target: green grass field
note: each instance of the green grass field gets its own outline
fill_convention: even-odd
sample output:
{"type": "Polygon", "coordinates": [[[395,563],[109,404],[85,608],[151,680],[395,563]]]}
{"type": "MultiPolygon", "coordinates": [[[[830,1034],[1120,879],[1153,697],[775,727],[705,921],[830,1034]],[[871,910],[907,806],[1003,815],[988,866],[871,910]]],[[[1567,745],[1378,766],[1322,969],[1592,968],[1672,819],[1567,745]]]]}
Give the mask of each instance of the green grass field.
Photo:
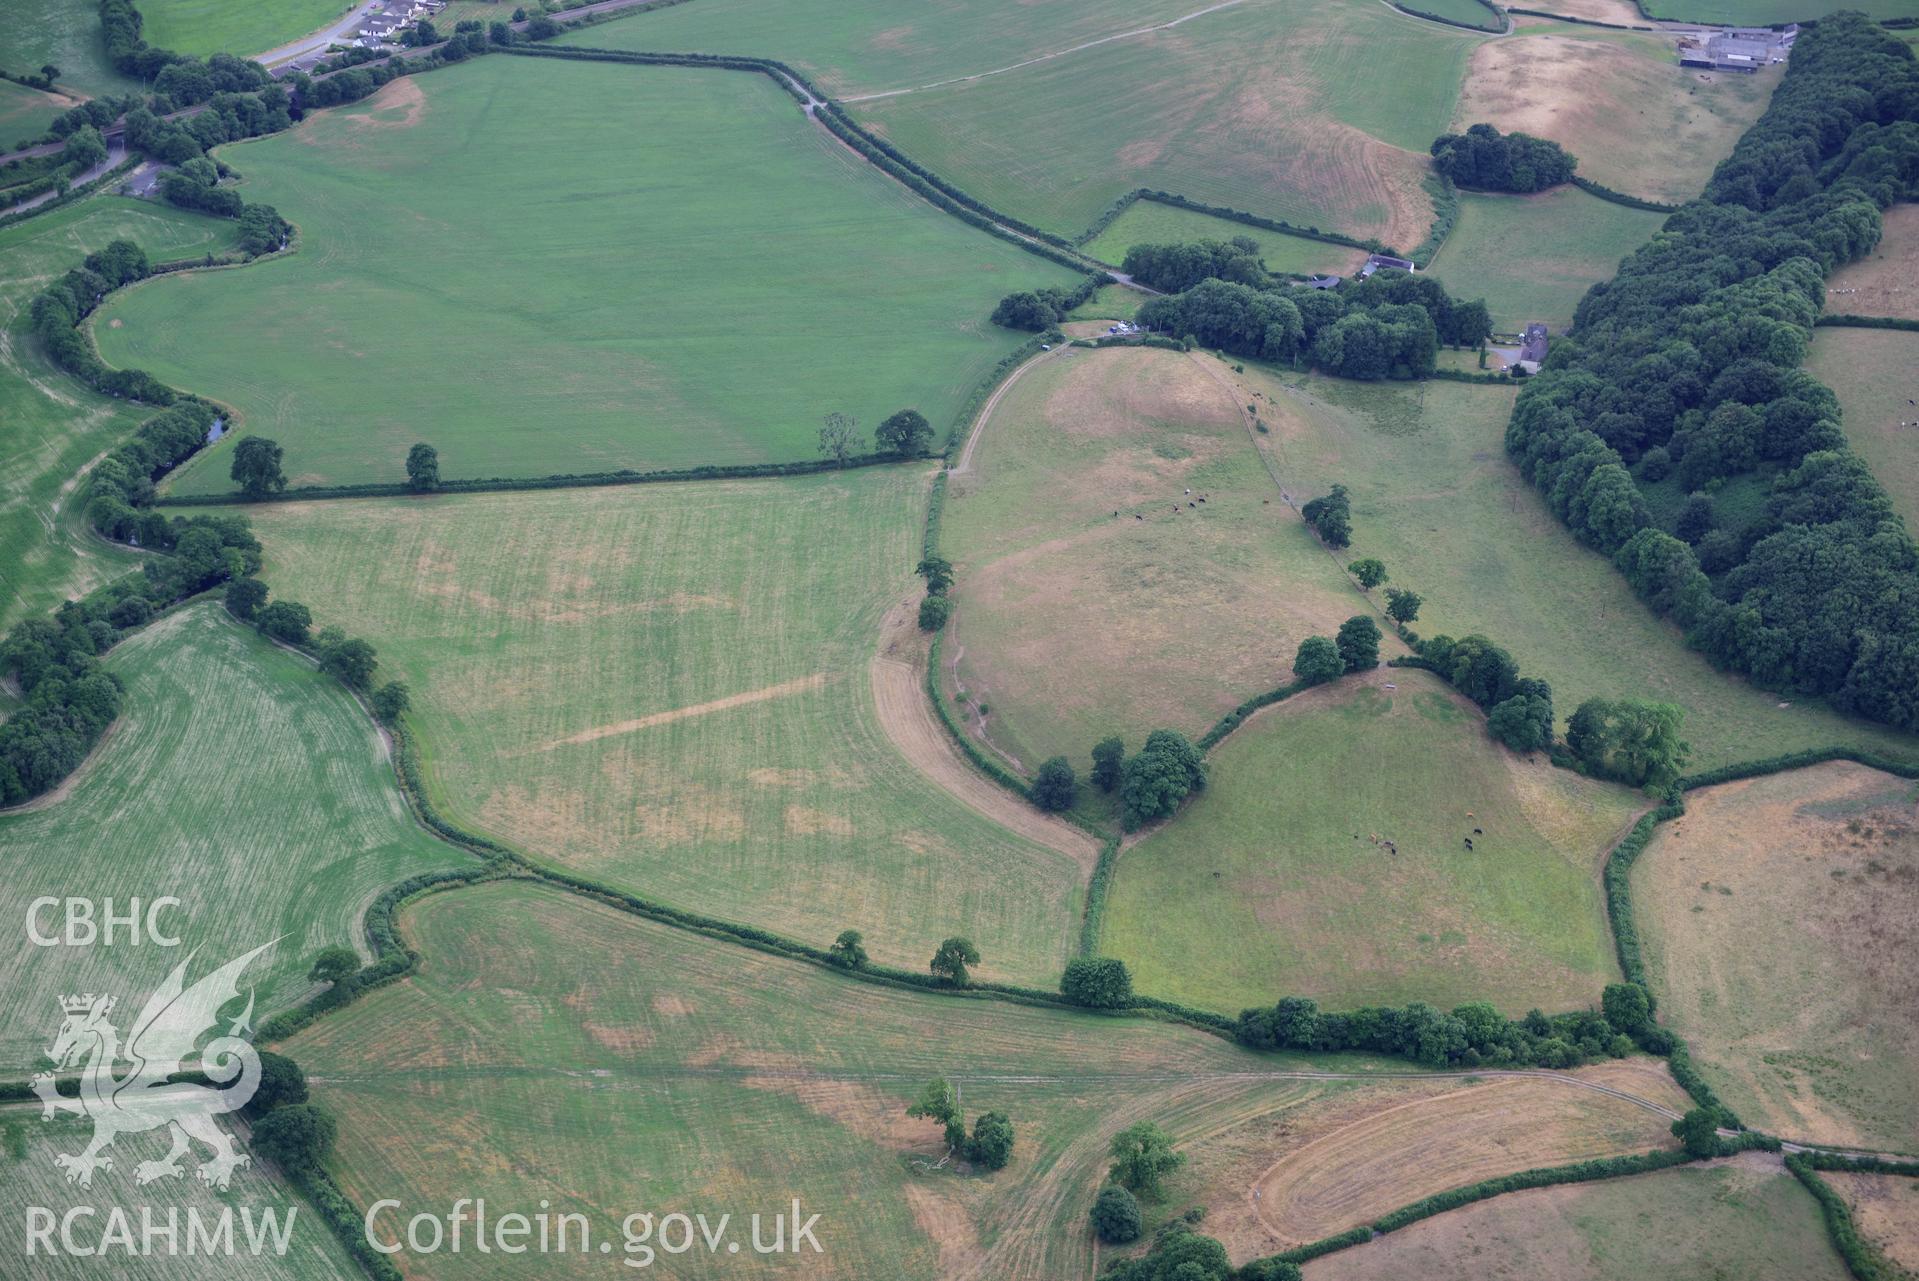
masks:
{"type": "Polygon", "coordinates": [[[1484,633],[1512,652],[1524,672],[1550,681],[1561,720],[1590,696],[1653,698],[1680,704],[1695,769],[1832,744],[1854,744],[1919,759],[1919,739],[1839,715],[1811,700],[1781,698],[1715,669],[1636,599],[1608,559],[1578,544],[1506,458],[1502,444],[1514,394],[1505,388],[1439,383],[1412,386],[1370,385],[1292,375],[1249,364],[1236,382],[1274,427],[1259,440],[1294,496],[1324,493],[1332,483],[1345,483],[1353,493],[1353,556],[1377,556],[1387,564],[1392,584],[1418,591],[1426,601],[1415,628],[1421,635],[1484,633]]]}
{"type": "MultiPolygon", "coordinates": [[[[37,71],[42,65],[51,64],[61,69],[56,84],[90,96],[136,92],[139,83],[121,75],[107,62],[95,0],[8,0],[5,23],[0,25],[0,65],[11,71],[37,71]]],[[[0,134],[0,141],[12,143],[12,134],[0,134]]]]}
{"type": "MultiPolygon", "coordinates": [[[[7,916],[23,923],[32,900],[44,896],[126,900],[176,896],[182,905],[161,919],[184,941],[179,951],[151,946],[37,947],[18,929],[0,954],[0,976],[11,996],[0,1026],[0,1066],[34,1069],[60,1023],[59,994],[84,991],[114,992],[129,1019],[190,948],[201,949],[193,977],[278,936],[278,946],[251,969],[263,1015],[309,993],[304,973],[313,952],[329,944],[364,946],[360,913],[380,888],[418,872],[472,861],[419,829],[405,809],[369,718],[332,679],[234,623],[218,607],[204,603],[182,610],[125,640],[107,662],[128,687],[125,713],[63,796],[37,809],[0,816],[0,855],[9,869],[4,896],[7,916]]],[[[41,929],[58,931],[57,909],[41,929]]]]}
{"type": "Polygon", "coordinates": [[[1909,529],[1919,530],[1919,425],[1919,411],[1909,402],[1919,394],[1919,380],[1912,376],[1919,363],[1919,334],[1892,330],[1825,328],[1816,330],[1806,368],[1839,395],[1848,443],[1868,463],[1875,478],[1885,487],[1909,529]]]}
{"type": "Polygon", "coordinates": [[[149,44],[200,58],[220,51],[247,58],[305,35],[344,15],[351,6],[344,0],[148,0],[141,10],[144,20],[143,35],[149,44]]]}
{"type": "Polygon", "coordinates": [[[1420,181],[1428,174],[1427,147],[1450,119],[1476,36],[1356,0],[1332,0],[1309,8],[1251,0],[1159,33],[1111,43],[990,78],[848,103],[852,111],[912,156],[988,203],[1061,234],[1077,234],[1122,193],[1141,186],[1173,191],[1207,202],[1411,248],[1426,235],[1433,209],[1420,181]]]}
{"type": "Polygon", "coordinates": [[[1174,19],[1206,6],[1211,0],[1088,0],[1070,5],[1025,3],[1021,0],[933,0],[905,11],[885,0],[720,0],[675,6],[565,37],[562,43],[605,48],[733,53],[775,57],[797,67],[833,97],[889,91],[989,71],[1174,19]]]}
{"type": "Polygon", "coordinates": [[[1332,635],[1343,620],[1370,607],[1288,507],[1260,462],[1231,389],[1212,378],[1212,359],[1150,349],[1067,350],[1021,374],[982,429],[969,470],[949,477],[941,549],[957,565],[957,608],[945,655],[959,655],[958,682],[989,709],[987,738],[1030,770],[1055,753],[1067,753],[1084,773],[1094,742],[1118,732],[1135,748],[1155,728],[1172,726],[1195,738],[1249,695],[1287,682],[1296,645],[1309,634],[1332,635]]]}
{"type": "Polygon", "coordinates": [[[10,1259],[32,1259],[18,1275],[42,1281],[93,1281],[105,1274],[123,1281],[358,1281],[364,1275],[309,1205],[289,1191],[269,1164],[261,1160],[234,1174],[229,1191],[222,1193],[199,1181],[191,1172],[204,1148],[182,1162],[187,1174],[148,1188],[136,1188],[132,1167],[139,1161],[160,1158],[166,1150],[166,1138],[157,1132],[122,1136],[111,1150],[116,1169],[97,1175],[91,1190],[69,1185],[53,1157],[82,1151],[93,1131],[88,1120],[66,1117],[43,1123],[39,1105],[0,1107],[0,1128],[19,1127],[28,1151],[19,1159],[0,1151],[0,1207],[0,1247],[10,1259]],[[72,1239],[82,1250],[99,1247],[113,1208],[123,1209],[133,1229],[132,1241],[140,1242],[139,1206],[151,1205],[155,1222],[164,1226],[169,1210],[178,1210],[178,1255],[167,1256],[165,1237],[153,1238],[153,1253],[143,1256],[116,1245],[91,1258],[37,1247],[28,1255],[27,1206],[43,1208],[59,1219],[78,1209],[72,1239]],[[185,1253],[190,1212],[212,1229],[230,1208],[236,1253],[185,1253]],[[246,1222],[264,1225],[266,1213],[288,1230],[287,1253],[254,1255],[247,1248],[246,1222]]]}
{"type": "Polygon", "coordinates": [[[11,150],[19,143],[36,140],[47,131],[54,118],[73,105],[74,101],[9,81],[0,81],[0,149],[11,150]]]}
{"type": "Polygon", "coordinates": [[[1569,328],[1577,302],[1594,283],[1613,277],[1621,259],[1652,237],[1666,215],[1626,208],[1600,199],[1569,185],[1533,196],[1461,194],[1458,219],[1429,269],[1457,298],[1485,298],[1498,330],[1512,333],[1535,321],[1547,323],[1556,334],[1569,328]]]}
{"type": "Polygon", "coordinates": [[[1413,1276],[1438,1281],[1477,1281],[1489,1277],[1550,1277],[1558,1281],[1699,1281],[1703,1278],[1739,1278],[1743,1281],[1842,1281],[1850,1275],[1829,1240],[1816,1203],[1790,1175],[1749,1156],[1731,1164],[1673,1170],[1632,1178],[1515,1193],[1441,1215],[1306,1265],[1307,1281],[1396,1281],[1413,1276]]]}
{"type": "Polygon", "coordinates": [[[120,197],[98,197],[40,214],[0,230],[0,258],[7,266],[0,282],[0,456],[0,630],[88,590],[108,575],[134,566],[137,560],[93,537],[82,522],[79,473],[127,436],[155,411],[94,394],[56,370],[41,353],[27,323],[27,309],[38,289],[117,237],[136,240],[156,261],[223,250],[232,243],[233,223],[120,197]]]}
{"type": "Polygon", "coordinates": [[[1912,0],[1861,0],[1857,3],[1841,3],[1837,0],[1650,0],[1646,7],[1650,16],[1663,21],[1758,25],[1803,21],[1844,9],[1860,11],[1875,19],[1919,17],[1919,4],[1912,0]]]}
{"type": "Polygon", "coordinates": [[[1136,201],[1083,250],[1096,259],[1118,266],[1133,245],[1144,243],[1180,243],[1204,239],[1227,240],[1243,236],[1257,242],[1266,270],[1277,273],[1344,273],[1364,262],[1364,251],[1271,231],[1232,220],[1148,200],[1136,201]]]}
{"type": "MultiPolygon", "coordinates": [[[[298,254],[241,270],[153,282],[115,297],[94,323],[104,356],[237,406],[245,429],[280,440],[293,484],[401,479],[408,446],[424,438],[439,447],[443,475],[477,477],[814,459],[820,419],[833,410],[855,414],[867,431],[891,411],[917,405],[943,434],[976,385],[1020,337],[987,322],[996,299],[1012,289],[1068,281],[1068,272],[974,230],[912,196],[818,129],[766,78],[742,73],[542,62],[502,57],[391,86],[368,104],[323,114],[284,134],[222,150],[246,175],[245,198],[273,203],[302,228],[298,254]],[[567,103],[561,144],[554,112],[501,104],[567,103]]],[[[211,450],[172,482],[182,493],[229,491],[229,446],[211,450]]]]}
{"type": "Polygon", "coordinates": [[[1688,1040],[1700,1069],[1746,1124],[1794,1139],[1908,1151],[1919,1149],[1919,1105],[1910,1086],[1919,1064],[1919,1012],[1906,997],[1919,970],[1911,949],[1896,945],[1919,914],[1919,788],[1909,781],[1851,764],[1832,764],[1693,792],[1685,819],[1663,827],[1632,870],[1632,882],[1648,972],[1664,1019],[1688,1040]]]}
{"type": "Polygon", "coordinates": [[[1081,869],[1065,856],[1021,840],[952,799],[900,757],[876,721],[871,662],[888,607],[913,598],[927,471],[916,466],[761,482],[714,482],[406,501],[313,503],[257,510],[254,526],[268,550],[264,578],[278,594],[311,603],[319,620],[372,640],[395,676],[411,685],[428,783],[437,805],[454,820],[605,881],[689,908],[827,943],[844,927],[863,929],[875,957],[919,969],[946,935],[970,934],[994,976],[1051,986],[1064,962],[1080,906],[1081,869]]]}
{"type": "MultiPolygon", "coordinates": [[[[1085,1217],[1105,1172],[1108,1137],[1135,1120],[1154,1119],[1183,1142],[1351,1088],[1342,1082],[1276,1080],[1259,1073],[1308,1066],[1299,1059],[1256,1056],[1192,1029],[879,988],[635,918],[539,887],[502,883],[425,899],[406,916],[408,935],[424,956],[421,972],[311,1027],[286,1047],[318,1079],[316,1098],[342,1119],[334,1171],[359,1203],[395,1196],[411,1210],[484,1195],[493,1214],[537,1207],[583,1213],[620,1253],[619,1221],[630,1211],[730,1213],[742,1233],[749,1213],[801,1204],[819,1214],[822,1254],[782,1260],[688,1256],[672,1263],[678,1275],[793,1275],[861,1281],[975,1275],[1026,1281],[1092,1274],[1093,1248],[1085,1217]],[[967,1114],[1002,1109],[1017,1129],[1013,1163],[988,1177],[929,1170],[944,1153],[935,1126],[902,1115],[927,1078],[943,1074],[958,1085],[967,1114]]],[[[517,1276],[521,1261],[442,1255],[400,1260],[410,1277],[517,1276]]],[[[1372,1064],[1349,1059],[1310,1065],[1363,1072],[1372,1064]]],[[[547,1259],[548,1274],[570,1274],[565,1259],[547,1259]]]]}
{"type": "Polygon", "coordinates": [[[1142,992],[1228,1011],[1302,994],[1332,1008],[1426,1000],[1445,1008],[1471,1000],[1490,1000],[1515,1017],[1533,1006],[1554,1010],[1584,1007],[1617,975],[1597,880],[1604,854],[1646,802],[1634,794],[1513,756],[1486,738],[1482,717],[1426,673],[1384,672],[1292,699],[1254,719],[1212,753],[1207,789],[1178,819],[1121,854],[1107,909],[1101,951],[1127,961],[1142,992]]]}
{"type": "Polygon", "coordinates": [[[1408,0],[1409,7],[1443,18],[1481,28],[1490,33],[1499,33],[1504,27],[1502,16],[1477,0],[1408,0]]]}

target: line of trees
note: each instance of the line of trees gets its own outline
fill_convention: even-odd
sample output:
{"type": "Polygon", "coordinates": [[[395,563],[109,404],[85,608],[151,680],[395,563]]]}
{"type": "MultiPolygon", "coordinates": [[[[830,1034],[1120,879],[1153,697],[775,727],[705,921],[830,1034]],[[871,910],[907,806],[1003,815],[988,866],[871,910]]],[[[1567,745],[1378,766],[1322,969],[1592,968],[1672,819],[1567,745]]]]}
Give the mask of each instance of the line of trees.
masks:
{"type": "Polygon", "coordinates": [[[162,406],[173,405],[177,394],[144,371],[135,369],[115,370],[106,367],[78,327],[113,290],[146,277],[152,270],[146,254],[133,242],[118,239],[88,257],[36,295],[30,306],[30,327],[55,365],[102,394],[162,406]]]}
{"type": "Polygon", "coordinates": [[[1703,197],[1670,217],[1659,235],[1581,300],[1574,332],[1521,393],[1506,436],[1509,454],[1578,537],[1612,556],[1640,597],[1684,627],[1691,645],[1768,689],[1829,697],[1841,709],[1902,728],[1919,728],[1919,551],[1879,485],[1846,446],[1834,395],[1799,368],[1823,300],[1825,273],[1876,245],[1882,207],[1919,194],[1919,64],[1909,48],[1857,14],[1844,13],[1803,34],[1767,112],[1716,171],[1703,197]],[[1738,532],[1707,529],[1696,546],[1658,525],[1638,485],[1676,466],[1688,488],[1752,476],[1767,492],[1761,514],[1738,532]]]}
{"type": "Polygon", "coordinates": [[[1463,189],[1532,194],[1571,181],[1578,161],[1554,142],[1519,132],[1504,134],[1488,123],[1472,124],[1464,134],[1444,134],[1429,147],[1435,169],[1463,189]]]}
{"type": "Polygon", "coordinates": [[[149,559],[138,574],[129,575],[57,610],[51,619],[30,619],[18,625],[0,645],[0,670],[13,679],[26,704],[0,726],[0,805],[17,805],[53,789],[76,769],[119,713],[122,685],[99,660],[126,633],[144,626],[160,611],[232,576],[257,571],[261,548],[242,518],[198,516],[166,522],[160,542],[170,553],[149,559]]]}
{"type": "Polygon", "coordinates": [[[1549,1016],[1535,1009],[1519,1020],[1508,1019],[1489,1003],[1468,1003],[1447,1013],[1420,1001],[1400,1007],[1369,1007],[1339,1012],[1321,1011],[1310,997],[1285,997],[1272,1006],[1243,1010],[1234,1031],[1237,1040],[1253,1049],[1372,1053],[1408,1059],[1430,1067],[1571,1067],[1593,1060],[1624,1057],[1641,1047],[1665,1053],[1671,1040],[1652,1020],[1652,1004],[1644,989],[1632,984],[1611,984],[1605,990],[1600,1009],[1549,1016]]]}
{"type": "Polygon", "coordinates": [[[1269,277],[1258,264],[1256,244],[1244,237],[1227,242],[1200,242],[1191,246],[1139,245],[1128,252],[1124,270],[1142,283],[1169,291],[1168,296],[1149,299],[1138,311],[1140,325],[1235,354],[1273,361],[1305,361],[1324,372],[1364,380],[1423,377],[1433,373],[1440,345],[1474,346],[1491,334],[1491,320],[1483,300],[1458,301],[1431,277],[1389,269],[1332,290],[1309,289],[1269,277]],[[1191,277],[1202,271],[1213,273],[1191,284],[1191,277]]]}

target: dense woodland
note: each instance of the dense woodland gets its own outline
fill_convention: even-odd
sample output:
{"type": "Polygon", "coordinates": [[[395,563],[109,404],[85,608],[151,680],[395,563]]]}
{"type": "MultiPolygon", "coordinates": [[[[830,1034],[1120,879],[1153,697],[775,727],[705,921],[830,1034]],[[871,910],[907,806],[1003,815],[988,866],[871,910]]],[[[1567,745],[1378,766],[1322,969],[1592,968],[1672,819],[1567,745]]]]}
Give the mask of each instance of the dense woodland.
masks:
{"type": "Polygon", "coordinates": [[[1493,125],[1475,123],[1463,134],[1446,134],[1435,140],[1430,149],[1436,171],[1464,189],[1529,194],[1571,181],[1578,161],[1555,142],[1516,132],[1502,135],[1493,125]]]}
{"type": "Polygon", "coordinates": [[[1919,194],[1919,67],[1910,48],[1857,15],[1841,15],[1802,35],[1768,111],[1717,170],[1702,198],[1686,206],[1579,305],[1574,332],[1520,396],[1507,436],[1508,452],[1580,538],[1612,556],[1641,597],[1685,627],[1690,643],[1771,690],[1828,696],[1844,710],[1907,729],[1919,728],[1919,552],[1878,483],[1845,444],[1834,394],[1799,368],[1823,301],[1825,273],[1868,252],[1879,241],[1881,208],[1919,194]],[[1683,489],[1705,492],[1664,530],[1642,490],[1675,475],[1683,489]],[[1717,524],[1711,494],[1743,487],[1761,494],[1756,517],[1717,524]]]}

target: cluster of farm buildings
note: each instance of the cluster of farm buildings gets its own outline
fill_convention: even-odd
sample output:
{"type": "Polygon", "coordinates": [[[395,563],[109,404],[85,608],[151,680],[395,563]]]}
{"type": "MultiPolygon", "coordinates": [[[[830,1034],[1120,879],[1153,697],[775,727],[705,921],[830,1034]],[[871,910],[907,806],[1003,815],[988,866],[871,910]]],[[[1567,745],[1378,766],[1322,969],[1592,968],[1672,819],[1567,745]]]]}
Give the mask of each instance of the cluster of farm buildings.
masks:
{"type": "Polygon", "coordinates": [[[1788,60],[1799,30],[1797,24],[1789,24],[1778,29],[1733,27],[1682,31],[1676,36],[1680,66],[1751,74],[1767,66],[1783,63],[1788,60]]]}

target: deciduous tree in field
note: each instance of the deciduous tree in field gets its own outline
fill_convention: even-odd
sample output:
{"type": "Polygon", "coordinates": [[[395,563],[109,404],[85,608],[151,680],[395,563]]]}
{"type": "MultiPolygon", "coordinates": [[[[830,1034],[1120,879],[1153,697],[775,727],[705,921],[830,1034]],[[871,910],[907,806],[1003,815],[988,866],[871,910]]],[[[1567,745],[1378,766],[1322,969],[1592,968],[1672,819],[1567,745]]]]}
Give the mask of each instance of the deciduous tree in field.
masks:
{"type": "Polygon", "coordinates": [[[1092,751],[1093,767],[1089,778],[1104,792],[1111,793],[1120,782],[1124,759],[1124,741],[1117,736],[1111,736],[1096,744],[1092,751]]]}
{"type": "Polygon", "coordinates": [[[1306,522],[1328,547],[1343,548],[1349,545],[1351,536],[1350,503],[1347,490],[1343,485],[1335,484],[1327,495],[1308,501],[1302,509],[1302,515],[1306,522]]]}
{"type": "Polygon", "coordinates": [[[1350,563],[1347,568],[1364,590],[1369,592],[1388,579],[1388,574],[1383,562],[1375,558],[1362,558],[1350,563]]]}
{"type": "Polygon", "coordinates": [[[876,444],[880,449],[903,458],[917,457],[924,453],[932,437],[932,428],[926,418],[916,409],[903,409],[886,418],[875,431],[876,444]]]}
{"type": "Polygon", "coordinates": [[[819,433],[818,448],[822,454],[833,459],[842,468],[853,451],[857,442],[857,418],[836,411],[825,416],[819,433]]]}
{"type": "Polygon", "coordinates": [[[305,1172],[317,1169],[335,1141],[337,1128],[332,1118],[317,1107],[304,1103],[277,1108],[254,1126],[252,1133],[253,1147],[291,1170],[305,1172]]]}
{"type": "Polygon", "coordinates": [[[1389,617],[1403,626],[1411,623],[1416,620],[1424,599],[1412,590],[1397,588],[1388,588],[1386,595],[1387,600],[1386,611],[1389,617]]]}
{"type": "Polygon", "coordinates": [[[287,482],[282,470],[283,449],[276,441],[262,437],[249,437],[239,442],[232,458],[230,475],[247,497],[256,499],[285,490],[287,482]]]}
{"type": "Polygon", "coordinates": [[[946,1078],[936,1078],[928,1082],[919,1099],[907,1109],[907,1116],[917,1119],[928,1119],[942,1125],[947,1143],[952,1147],[963,1147],[965,1140],[963,1118],[957,1094],[946,1078]]]}
{"type": "Polygon", "coordinates": [[[336,983],[351,976],[360,969],[360,958],[352,948],[343,946],[330,946],[317,953],[310,966],[307,977],[310,982],[336,983]]]}
{"type": "Polygon", "coordinates": [[[946,939],[940,944],[929,964],[930,972],[951,986],[965,986],[970,980],[969,966],[979,964],[981,957],[976,947],[971,940],[962,936],[954,936],[946,939]]]}
{"type": "Polygon", "coordinates": [[[863,932],[853,929],[848,929],[839,934],[829,950],[835,963],[847,969],[862,969],[868,964],[868,954],[863,945],[863,932]]]}
{"type": "Polygon", "coordinates": [[[1109,1149],[1113,1160],[1111,1176],[1114,1181],[1142,1198],[1156,1199],[1161,1195],[1163,1178],[1184,1164],[1185,1156],[1174,1150],[1170,1139],[1154,1122],[1140,1122],[1114,1135],[1109,1149]]]}
{"type": "Polygon", "coordinates": [[[973,1134],[966,1147],[967,1158],[976,1165],[987,1170],[1003,1169],[1010,1159],[1015,1141],[1014,1129],[1010,1120],[1004,1113],[989,1110],[976,1118],[973,1134]]]}
{"type": "Polygon", "coordinates": [[[416,492],[428,492],[438,488],[440,479],[437,450],[429,444],[422,442],[413,445],[406,459],[407,487],[416,492]]]}
{"type": "Polygon", "coordinates": [[[1336,679],[1345,672],[1345,666],[1336,643],[1329,638],[1314,636],[1300,642],[1292,668],[1297,679],[1308,684],[1320,684],[1336,679]]]}
{"type": "Polygon", "coordinates": [[[1036,775],[1032,790],[1033,800],[1038,807],[1049,812],[1057,812],[1071,809],[1077,797],[1077,781],[1075,773],[1067,758],[1062,755],[1048,759],[1041,765],[1036,775]]]}
{"type": "Polygon", "coordinates": [[[1370,616],[1360,615],[1348,619],[1340,628],[1335,643],[1346,671],[1353,672],[1373,669],[1377,664],[1379,659],[1380,630],[1370,616]]]}
{"type": "Polygon", "coordinates": [[[1123,769],[1121,788],[1124,827],[1133,830],[1153,820],[1171,816],[1188,795],[1203,788],[1205,779],[1203,761],[1197,749],[1184,735],[1172,730],[1158,730],[1151,734],[1139,753],[1127,761],[1123,769]]]}
{"type": "Polygon", "coordinates": [[[918,625],[921,630],[929,632],[937,632],[945,625],[951,615],[952,605],[951,599],[943,595],[928,595],[922,599],[918,613],[918,625]]]}
{"type": "Polygon", "coordinates": [[[1128,1190],[1115,1184],[1110,1184],[1101,1189],[1091,1213],[1094,1229],[1100,1240],[1107,1244],[1127,1244],[1138,1239],[1143,1229],[1143,1223],[1137,1199],[1128,1190]]]}
{"type": "Polygon", "coordinates": [[[293,645],[303,645],[308,641],[311,622],[311,612],[300,603],[281,600],[272,602],[258,609],[253,620],[257,630],[269,638],[293,645]]]}
{"type": "Polygon", "coordinates": [[[1069,962],[1062,976],[1060,990],[1065,999],[1073,1003],[1091,1008],[1117,1008],[1125,1006],[1131,999],[1133,992],[1129,973],[1123,961],[1113,958],[1095,958],[1081,957],[1069,962]]]}
{"type": "Polygon", "coordinates": [[[345,637],[337,628],[327,628],[315,638],[322,669],[354,689],[364,691],[369,687],[372,674],[377,666],[376,651],[367,641],[345,637]]]}
{"type": "Polygon", "coordinates": [[[371,696],[371,703],[376,716],[385,724],[392,725],[410,707],[410,689],[404,682],[390,681],[381,685],[371,696]]]}
{"type": "Polygon", "coordinates": [[[1675,705],[1645,701],[1591,699],[1580,705],[1569,719],[1566,742],[1588,773],[1638,786],[1665,786],[1677,778],[1689,755],[1689,745],[1678,737],[1683,710],[1675,705]]]}
{"type": "Polygon", "coordinates": [[[948,559],[935,555],[924,557],[915,568],[914,572],[924,577],[929,594],[943,595],[948,592],[954,580],[953,567],[948,559]]]}
{"type": "Polygon", "coordinates": [[[279,1107],[305,1103],[309,1096],[307,1083],[303,1072],[293,1060],[271,1051],[262,1050],[257,1053],[260,1060],[260,1075],[259,1084],[245,1110],[247,1115],[257,1118],[279,1107]]]}
{"type": "Polygon", "coordinates": [[[237,618],[243,621],[251,621],[257,612],[266,601],[268,594],[268,588],[257,579],[243,576],[229,580],[225,594],[225,602],[229,611],[237,618]]]}
{"type": "Polygon", "coordinates": [[[1713,1157],[1719,1153],[1721,1144],[1716,1132],[1720,1120],[1714,1111],[1704,1108],[1693,1108],[1671,1125],[1671,1132],[1680,1139],[1688,1155],[1697,1158],[1713,1157]]]}

